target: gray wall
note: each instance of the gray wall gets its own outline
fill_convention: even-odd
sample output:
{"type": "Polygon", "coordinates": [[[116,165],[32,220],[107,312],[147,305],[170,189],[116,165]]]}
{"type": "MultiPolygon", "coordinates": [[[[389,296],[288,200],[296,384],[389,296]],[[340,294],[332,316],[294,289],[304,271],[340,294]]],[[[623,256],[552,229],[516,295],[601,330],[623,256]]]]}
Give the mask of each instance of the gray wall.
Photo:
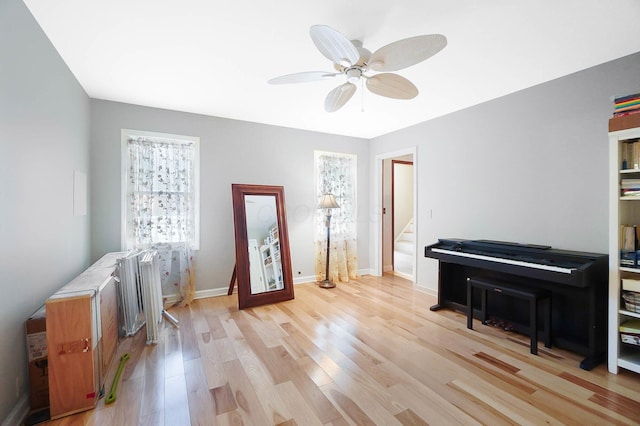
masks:
{"type": "Polygon", "coordinates": [[[26,351],[24,322],[51,294],[89,265],[89,216],[73,216],[73,172],[80,171],[89,174],[89,99],[41,30],[21,0],[1,0],[0,5],[0,158],[0,325],[0,422],[8,416],[14,407],[26,406],[26,351]]]}
{"type": "Polygon", "coordinates": [[[201,245],[195,257],[197,290],[219,289],[221,294],[226,294],[235,261],[231,187],[232,183],[284,185],[294,279],[314,278],[313,214],[317,201],[314,194],[314,150],[322,150],[358,154],[358,204],[361,208],[358,223],[358,248],[360,269],[369,269],[368,234],[368,155],[369,145],[367,140],[285,128],[98,100],[91,100],[91,170],[92,192],[91,207],[91,256],[94,261],[106,252],[120,250],[121,203],[120,194],[120,163],[121,159],[120,130],[124,128],[200,137],[201,245]]]}
{"type": "MultiPolygon", "coordinates": [[[[611,96],[638,92],[640,88],[640,53],[626,57],[393,133],[373,139],[370,147],[371,171],[375,173],[375,155],[412,146],[417,146],[418,188],[417,240],[419,249],[441,238],[488,239],[547,244],[558,248],[608,253],[608,122],[613,110],[611,96]]],[[[433,291],[437,286],[437,261],[418,256],[417,284],[433,291]]],[[[376,256],[372,253],[372,268],[376,256]]]]}

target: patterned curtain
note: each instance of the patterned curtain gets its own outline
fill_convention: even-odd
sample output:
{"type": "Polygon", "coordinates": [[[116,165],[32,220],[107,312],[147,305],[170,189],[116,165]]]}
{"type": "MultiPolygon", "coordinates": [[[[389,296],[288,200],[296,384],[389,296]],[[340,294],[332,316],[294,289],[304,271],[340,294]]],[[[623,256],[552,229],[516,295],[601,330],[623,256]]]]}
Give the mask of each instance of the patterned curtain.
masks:
{"type": "Polygon", "coordinates": [[[155,249],[159,252],[163,298],[177,301],[183,305],[190,304],[195,294],[195,283],[193,275],[193,247],[195,231],[195,173],[196,151],[195,142],[152,137],[130,137],[127,142],[129,163],[127,181],[126,234],[126,244],[128,249],[155,249]]]}
{"type": "MultiPolygon", "coordinates": [[[[316,184],[316,202],[321,199],[322,194],[329,193],[333,194],[340,208],[332,209],[330,243],[329,278],[334,281],[347,282],[351,279],[356,279],[358,275],[358,267],[356,229],[356,189],[357,155],[315,151],[316,184]]],[[[327,239],[326,216],[326,209],[316,209],[315,224],[315,265],[316,277],[318,281],[325,279],[327,239]]]]}

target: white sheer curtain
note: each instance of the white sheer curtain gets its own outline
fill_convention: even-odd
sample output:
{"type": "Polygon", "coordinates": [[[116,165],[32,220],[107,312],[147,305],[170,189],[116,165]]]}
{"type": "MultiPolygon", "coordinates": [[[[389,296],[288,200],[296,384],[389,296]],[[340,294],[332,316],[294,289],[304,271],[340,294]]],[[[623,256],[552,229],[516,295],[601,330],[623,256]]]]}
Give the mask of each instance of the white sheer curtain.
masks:
{"type": "Polygon", "coordinates": [[[159,255],[163,298],[167,301],[184,305],[189,304],[195,295],[195,285],[193,271],[193,254],[196,219],[196,149],[195,142],[154,137],[127,137],[127,149],[128,165],[126,189],[126,249],[156,249],[159,255]]]}
{"type": "MultiPolygon", "coordinates": [[[[316,201],[320,200],[322,194],[329,193],[333,194],[340,208],[332,209],[330,246],[329,276],[330,280],[347,282],[358,277],[357,240],[356,236],[357,198],[356,190],[357,162],[357,155],[315,151],[316,201]]],[[[326,267],[326,259],[327,233],[325,221],[327,211],[323,209],[316,209],[315,224],[315,265],[316,277],[318,281],[325,279],[326,267]]]]}

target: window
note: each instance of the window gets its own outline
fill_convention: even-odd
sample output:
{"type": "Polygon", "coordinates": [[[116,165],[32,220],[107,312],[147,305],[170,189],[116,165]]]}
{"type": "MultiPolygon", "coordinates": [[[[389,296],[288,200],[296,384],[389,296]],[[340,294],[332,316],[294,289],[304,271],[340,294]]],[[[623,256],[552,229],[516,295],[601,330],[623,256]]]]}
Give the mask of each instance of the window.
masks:
{"type": "Polygon", "coordinates": [[[122,244],[124,249],[145,248],[155,244],[171,244],[180,243],[194,249],[199,248],[199,138],[146,132],[122,129],[123,199],[123,219],[122,244]]]}
{"type": "MultiPolygon", "coordinates": [[[[330,276],[332,280],[345,281],[357,278],[358,263],[357,256],[357,230],[356,226],[357,208],[356,178],[357,174],[357,155],[351,154],[315,151],[315,184],[316,201],[320,201],[322,194],[332,193],[340,207],[332,210],[331,229],[330,276]]],[[[319,280],[324,279],[326,264],[326,233],[325,210],[316,209],[315,223],[316,227],[315,235],[316,247],[315,253],[316,261],[316,275],[319,280]]]]}

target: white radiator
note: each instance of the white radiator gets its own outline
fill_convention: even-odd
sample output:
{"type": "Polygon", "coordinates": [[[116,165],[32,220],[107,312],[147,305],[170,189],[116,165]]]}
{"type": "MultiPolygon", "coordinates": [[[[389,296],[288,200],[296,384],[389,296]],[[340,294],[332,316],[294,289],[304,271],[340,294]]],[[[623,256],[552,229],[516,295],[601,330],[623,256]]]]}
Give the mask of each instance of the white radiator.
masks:
{"type": "Polygon", "coordinates": [[[163,305],[161,285],[157,251],[145,251],[140,254],[140,264],[142,297],[145,319],[146,317],[147,344],[157,344],[159,331],[158,324],[162,321],[163,305]]]}
{"type": "Polygon", "coordinates": [[[136,251],[132,251],[119,260],[119,274],[120,282],[118,286],[118,302],[121,335],[126,336],[133,336],[144,325],[145,321],[142,302],[140,295],[140,280],[139,253],[136,251]]]}
{"type": "Polygon", "coordinates": [[[157,344],[159,334],[159,325],[164,315],[173,325],[178,326],[178,321],[166,312],[163,308],[163,302],[159,260],[157,251],[153,250],[145,251],[132,251],[119,260],[119,272],[120,282],[118,286],[119,297],[118,302],[121,336],[131,336],[136,334],[146,322],[147,338],[147,344],[157,344]]]}

